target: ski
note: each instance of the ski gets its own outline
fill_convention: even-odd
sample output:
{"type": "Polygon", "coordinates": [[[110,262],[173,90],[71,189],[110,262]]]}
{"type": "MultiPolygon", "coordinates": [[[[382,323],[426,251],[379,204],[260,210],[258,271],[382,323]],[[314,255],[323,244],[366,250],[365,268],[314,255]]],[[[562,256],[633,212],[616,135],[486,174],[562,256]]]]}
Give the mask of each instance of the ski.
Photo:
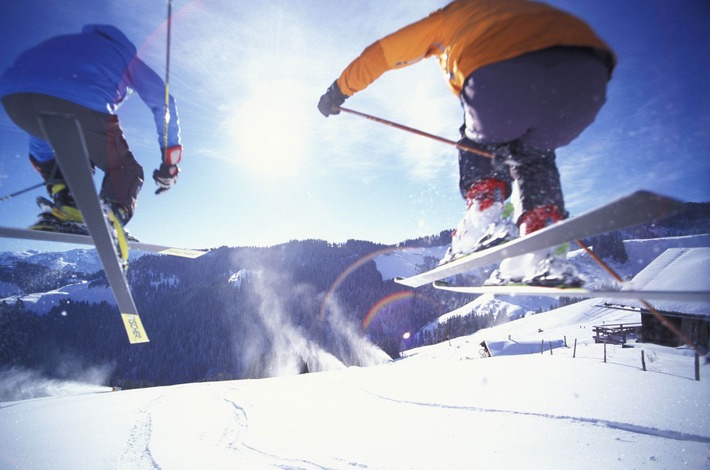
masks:
{"type": "Polygon", "coordinates": [[[630,299],[683,301],[710,303],[710,291],[679,291],[637,290],[594,290],[583,288],[561,288],[521,285],[499,286],[483,286],[479,287],[469,286],[454,286],[442,281],[434,281],[433,286],[438,289],[458,293],[480,295],[486,294],[520,296],[582,297],[589,298],[630,299]]]}
{"type": "Polygon", "coordinates": [[[511,257],[521,255],[553,246],[640,224],[662,219],[672,215],[682,208],[682,203],[675,199],[646,191],[638,191],[598,208],[572,218],[567,219],[526,236],[492,248],[470,254],[420,274],[406,278],[396,278],[395,281],[403,285],[416,288],[433,282],[470,271],[476,268],[490,265],[511,257]]]}
{"type": "Polygon", "coordinates": [[[74,116],[65,114],[47,114],[39,118],[39,125],[55,152],[57,162],[82,215],[90,234],[90,238],[95,246],[117,303],[129,340],[131,344],[144,343],[149,341],[136,307],[123,269],[123,265],[112,235],[111,228],[103,210],[94,185],[88,152],[81,126],[74,116]]]}
{"type": "MultiPolygon", "coordinates": [[[[88,235],[70,233],[46,231],[24,229],[5,227],[0,227],[0,237],[54,242],[81,245],[94,245],[93,239],[88,235]]],[[[208,252],[205,250],[200,250],[179,248],[146,243],[128,240],[130,248],[135,250],[167,255],[190,258],[197,258],[208,252]]]]}

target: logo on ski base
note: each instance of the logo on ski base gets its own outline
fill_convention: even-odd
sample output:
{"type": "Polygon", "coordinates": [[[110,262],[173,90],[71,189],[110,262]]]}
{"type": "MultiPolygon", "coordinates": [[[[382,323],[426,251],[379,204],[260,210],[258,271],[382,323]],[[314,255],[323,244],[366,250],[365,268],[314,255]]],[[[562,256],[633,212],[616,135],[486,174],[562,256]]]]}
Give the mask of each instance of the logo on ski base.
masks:
{"type": "Polygon", "coordinates": [[[129,337],[129,342],[132,344],[150,342],[141,321],[140,317],[136,314],[130,314],[122,313],[121,315],[127,332],[129,337]]]}

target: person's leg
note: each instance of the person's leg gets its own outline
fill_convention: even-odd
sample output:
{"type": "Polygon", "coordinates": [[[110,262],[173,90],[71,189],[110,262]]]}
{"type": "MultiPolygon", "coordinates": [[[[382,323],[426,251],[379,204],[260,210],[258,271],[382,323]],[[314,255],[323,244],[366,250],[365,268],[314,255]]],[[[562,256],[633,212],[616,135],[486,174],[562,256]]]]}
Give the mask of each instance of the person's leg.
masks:
{"type": "MultiPolygon", "coordinates": [[[[38,119],[42,114],[69,114],[75,117],[81,125],[92,165],[101,169],[105,172],[100,196],[121,210],[122,223],[128,222],[134,211],[138,194],[143,183],[143,170],[130,152],[116,116],[106,113],[97,112],[72,102],[41,94],[24,93],[6,96],[3,100],[3,104],[12,120],[21,128],[32,136],[33,146],[39,150],[34,153],[43,153],[42,157],[35,155],[35,160],[43,161],[41,172],[51,174],[49,159],[42,150],[44,145],[47,149],[52,149],[46,144],[38,119]]],[[[55,177],[62,172],[55,172],[55,177]]]]}
{"type": "MultiPolygon", "coordinates": [[[[466,136],[479,143],[493,148],[507,145],[510,155],[506,163],[510,168],[512,177],[518,182],[523,210],[528,211],[540,206],[555,205],[564,214],[564,206],[554,150],[571,142],[592,122],[605,101],[608,70],[605,63],[588,49],[580,48],[556,47],[527,54],[507,61],[486,66],[471,74],[466,81],[461,96],[465,112],[466,136]]],[[[470,181],[470,177],[463,177],[467,169],[462,165],[462,185],[470,181]]]]}
{"type": "Polygon", "coordinates": [[[113,115],[105,115],[89,110],[85,110],[90,112],[80,114],[78,118],[83,130],[86,143],[93,164],[104,172],[100,196],[112,205],[114,210],[120,212],[121,221],[125,225],[132,216],[135,210],[138,195],[142,186],[144,175],[142,166],[136,161],[125,139],[117,117],[113,115]]]}
{"type": "MultiPolygon", "coordinates": [[[[529,101],[534,101],[544,70],[534,64],[507,61],[485,67],[471,74],[465,82],[461,95],[461,100],[464,111],[464,126],[460,129],[462,137],[459,143],[492,154],[502,152],[508,155],[511,144],[528,130],[534,117],[529,101]],[[525,75],[528,80],[520,80],[521,73],[525,75]]],[[[510,169],[500,161],[463,150],[459,150],[459,188],[468,209],[452,235],[452,245],[443,262],[474,251],[478,251],[508,240],[517,236],[517,229],[511,225],[504,213],[505,200],[512,194],[512,179],[510,169]]]]}
{"type": "MultiPolygon", "coordinates": [[[[452,235],[451,247],[441,262],[445,263],[469,253],[497,245],[517,236],[517,229],[504,216],[505,201],[512,192],[510,173],[507,168],[495,166],[492,159],[459,148],[459,187],[466,204],[467,209],[452,235]]],[[[466,137],[462,126],[461,131],[463,136],[459,142],[467,147],[491,153],[496,151],[496,147],[483,145],[466,137]]]]}
{"type": "Polygon", "coordinates": [[[509,155],[504,162],[518,186],[523,214],[518,220],[522,235],[531,233],[566,217],[559,173],[555,161],[555,149],[571,142],[592,122],[604,102],[608,70],[603,62],[584,49],[572,48],[553,48],[523,56],[483,68],[473,73],[466,82],[462,95],[462,102],[466,111],[466,135],[483,144],[505,147],[509,155]]]}

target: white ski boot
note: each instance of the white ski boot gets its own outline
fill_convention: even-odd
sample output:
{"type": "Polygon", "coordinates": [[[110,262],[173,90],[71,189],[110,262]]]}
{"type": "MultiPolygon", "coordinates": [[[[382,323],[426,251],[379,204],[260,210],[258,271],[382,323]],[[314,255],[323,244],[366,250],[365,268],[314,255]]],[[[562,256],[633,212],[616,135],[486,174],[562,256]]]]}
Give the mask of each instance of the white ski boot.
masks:
{"type": "MultiPolygon", "coordinates": [[[[581,287],[585,281],[576,268],[567,258],[569,243],[506,259],[501,262],[499,268],[491,274],[485,285],[509,285],[522,284],[535,286],[556,287],[581,287]]],[[[526,213],[521,217],[520,230],[521,236],[529,234],[563,219],[560,209],[554,206],[542,206],[526,213]]]]}
{"type": "Polygon", "coordinates": [[[586,281],[579,273],[575,266],[565,258],[570,244],[565,244],[503,260],[498,269],[491,274],[485,285],[491,286],[512,285],[521,284],[534,286],[555,287],[581,287],[586,281]]]}
{"type": "Polygon", "coordinates": [[[503,201],[503,183],[492,180],[477,184],[470,190],[467,199],[468,208],[452,235],[452,242],[444,257],[439,264],[441,265],[475,252],[498,245],[518,237],[518,229],[511,219],[512,213],[512,206],[507,208],[503,201]]]}

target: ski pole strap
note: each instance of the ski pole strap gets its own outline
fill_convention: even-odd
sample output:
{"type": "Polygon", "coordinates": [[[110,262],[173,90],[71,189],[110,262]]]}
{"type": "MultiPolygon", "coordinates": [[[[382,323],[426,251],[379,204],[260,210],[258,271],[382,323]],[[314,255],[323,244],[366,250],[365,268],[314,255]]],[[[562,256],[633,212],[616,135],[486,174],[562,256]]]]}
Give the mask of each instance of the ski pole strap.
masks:
{"type": "Polygon", "coordinates": [[[489,158],[493,158],[493,154],[457,142],[407,126],[354,110],[342,107],[338,108],[340,111],[355,115],[402,130],[454,146],[462,150],[489,158]]]}

